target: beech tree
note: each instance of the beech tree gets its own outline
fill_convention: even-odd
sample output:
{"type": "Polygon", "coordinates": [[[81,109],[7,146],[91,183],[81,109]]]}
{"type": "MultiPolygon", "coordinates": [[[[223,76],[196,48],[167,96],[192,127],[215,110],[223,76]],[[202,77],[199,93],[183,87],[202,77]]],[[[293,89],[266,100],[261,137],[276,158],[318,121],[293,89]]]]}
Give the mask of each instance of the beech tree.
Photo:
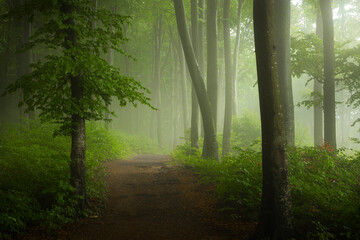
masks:
{"type": "Polygon", "coordinates": [[[78,200],[77,209],[82,210],[87,207],[85,157],[86,147],[85,120],[105,120],[105,113],[114,114],[109,109],[113,96],[118,99],[121,106],[131,103],[135,105],[139,102],[150,106],[149,99],[145,95],[148,91],[138,82],[133,79],[121,75],[119,69],[110,65],[101,56],[106,56],[109,47],[121,53],[125,54],[121,47],[125,40],[123,36],[122,26],[131,19],[103,8],[95,8],[89,0],[57,0],[53,1],[41,0],[30,0],[9,12],[8,16],[23,17],[27,16],[34,21],[40,20],[39,27],[25,46],[27,48],[43,47],[53,51],[44,58],[30,65],[33,71],[23,76],[7,88],[7,93],[22,89],[23,95],[23,100],[21,104],[25,104],[27,111],[41,110],[39,116],[42,121],[59,123],[60,129],[54,134],[64,134],[71,135],[71,159],[70,164],[71,184],[74,188],[74,193],[78,200]],[[97,26],[92,26],[95,21],[97,26]],[[35,12],[37,17],[33,18],[35,12]]]}
{"type": "Polygon", "coordinates": [[[238,103],[237,99],[238,95],[237,90],[238,62],[240,45],[241,23],[241,14],[243,5],[245,1],[246,0],[238,0],[238,4],[236,26],[236,37],[234,50],[233,55],[232,74],[232,78],[234,83],[233,90],[233,110],[232,114],[235,116],[238,116],[238,103]]]}
{"type": "Polygon", "coordinates": [[[224,12],[223,17],[223,24],[224,46],[225,68],[225,114],[224,118],[223,139],[223,150],[222,155],[225,156],[229,153],[231,149],[230,145],[231,131],[233,103],[233,90],[232,67],[231,54],[230,31],[230,0],[224,0],[224,4],[223,8],[224,12]]]}
{"type": "MultiPolygon", "coordinates": [[[[199,107],[197,98],[196,93],[194,87],[192,87],[192,100],[191,121],[191,147],[199,149],[199,107]]],[[[199,39],[198,41],[199,36],[198,29],[198,4],[197,0],[191,0],[191,34],[192,42],[196,59],[199,60],[199,39]]]]}
{"type": "Polygon", "coordinates": [[[273,1],[254,0],[253,5],[255,45],[258,85],[260,105],[262,140],[262,160],[263,182],[262,188],[261,211],[258,225],[255,233],[252,239],[289,239],[293,228],[290,195],[288,167],[285,142],[283,119],[277,70],[274,37],[274,5],[273,1]]]}
{"type": "Polygon", "coordinates": [[[181,40],[186,60],[191,77],[192,83],[196,92],[198,100],[203,121],[204,129],[204,143],[202,155],[204,158],[208,158],[219,159],[218,147],[218,143],[216,138],[216,134],[214,121],[211,108],[209,96],[206,90],[203,78],[200,71],[195,55],[194,51],[187,28],[185,13],[184,4],[183,0],[173,0],[175,11],[178,30],[181,40]]]}
{"type": "Polygon", "coordinates": [[[281,101],[284,117],[284,123],[286,144],[291,146],[295,146],[295,135],[294,112],[293,95],[291,75],[290,62],[290,1],[278,0],[274,0],[275,13],[274,17],[275,23],[274,25],[275,33],[276,55],[280,90],[281,101]]]}
{"type": "Polygon", "coordinates": [[[218,39],[217,32],[217,0],[207,0],[207,13],[206,17],[207,35],[207,90],[210,101],[213,118],[214,120],[215,130],[217,126],[217,104],[218,98],[217,94],[218,88],[218,48],[217,37],[218,39]]]}
{"type": "Polygon", "coordinates": [[[334,39],[334,28],[332,8],[331,6],[332,0],[319,0],[322,17],[323,27],[323,37],[324,69],[324,75],[325,77],[323,86],[324,98],[324,141],[336,149],[336,132],[335,103],[335,68],[334,39]]]}
{"type": "MultiPolygon", "coordinates": [[[[314,146],[319,146],[323,144],[323,97],[322,99],[323,93],[323,75],[321,79],[314,79],[314,142],[314,146]],[[316,102],[319,104],[315,104],[316,102]]],[[[323,31],[322,32],[323,27],[321,15],[318,11],[317,13],[316,24],[316,35],[321,39],[322,39],[323,31]]]]}

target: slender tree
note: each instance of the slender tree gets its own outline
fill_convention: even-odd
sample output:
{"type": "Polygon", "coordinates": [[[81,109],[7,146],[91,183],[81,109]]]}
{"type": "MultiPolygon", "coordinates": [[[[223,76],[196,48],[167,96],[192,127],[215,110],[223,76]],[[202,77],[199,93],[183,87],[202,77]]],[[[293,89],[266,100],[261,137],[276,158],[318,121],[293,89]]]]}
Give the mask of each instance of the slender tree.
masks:
{"type": "MultiPolygon", "coordinates": [[[[316,79],[314,79],[314,146],[318,146],[323,144],[323,107],[322,105],[323,101],[318,101],[318,98],[323,95],[323,83],[319,81],[316,79]],[[322,104],[317,104],[315,103],[319,102],[322,104]]],[[[321,15],[318,11],[317,13],[316,30],[316,35],[320,38],[322,39],[323,32],[322,29],[322,22],[321,15]]]]}
{"type": "Polygon", "coordinates": [[[160,59],[161,61],[162,30],[162,17],[160,14],[156,19],[154,25],[154,40],[155,44],[154,51],[154,70],[153,85],[154,93],[153,91],[154,105],[158,108],[157,113],[157,123],[156,121],[157,128],[156,126],[157,132],[157,138],[159,146],[163,145],[162,144],[162,118],[161,99],[160,78],[161,72],[160,68],[161,64],[160,59]]]}
{"type": "Polygon", "coordinates": [[[277,62],[278,72],[280,91],[281,101],[284,117],[285,136],[286,144],[291,146],[295,146],[295,135],[294,112],[293,95],[291,74],[290,61],[290,5],[291,5],[290,1],[284,0],[275,0],[274,3],[275,13],[274,18],[275,22],[274,26],[275,30],[275,38],[277,62]]]}
{"type": "Polygon", "coordinates": [[[173,0],[175,9],[178,30],[181,40],[183,47],[186,60],[191,77],[193,85],[194,86],[199,103],[204,126],[204,145],[203,149],[202,156],[206,158],[210,158],[219,159],[218,147],[218,143],[216,137],[215,126],[211,109],[210,100],[205,87],[204,81],[197,63],[194,51],[192,46],[187,28],[184,5],[183,0],[173,0]]]}
{"type": "Polygon", "coordinates": [[[260,103],[262,142],[262,158],[263,180],[260,219],[255,233],[252,239],[289,239],[292,229],[292,217],[290,195],[287,160],[285,144],[283,117],[281,107],[280,93],[277,73],[274,38],[273,34],[274,32],[274,5],[273,1],[254,0],[253,4],[254,26],[256,60],[258,79],[258,84],[260,103]]]}
{"type": "Polygon", "coordinates": [[[207,0],[207,22],[206,20],[207,27],[207,91],[209,96],[212,112],[213,117],[215,125],[215,130],[217,125],[217,102],[218,80],[218,56],[217,51],[218,47],[217,38],[217,0],[207,0]]]}
{"type": "Polygon", "coordinates": [[[177,46],[178,46],[178,54],[180,65],[180,71],[181,89],[182,109],[183,120],[184,134],[184,138],[186,135],[186,130],[187,132],[189,126],[188,121],[189,117],[188,116],[189,113],[188,108],[188,102],[186,74],[186,63],[183,48],[179,39],[177,46]]]}
{"type": "Polygon", "coordinates": [[[204,23],[206,19],[205,18],[205,1],[203,0],[199,0],[198,7],[199,11],[198,32],[198,52],[199,52],[198,56],[197,60],[198,58],[199,67],[203,77],[205,76],[205,67],[204,48],[204,23]]]}
{"type": "Polygon", "coordinates": [[[237,81],[238,61],[240,45],[241,24],[241,14],[243,5],[245,1],[246,0],[238,0],[237,18],[236,23],[237,23],[236,30],[236,37],[234,50],[233,55],[232,75],[233,83],[234,81],[233,92],[233,110],[232,114],[235,116],[238,116],[238,104],[237,100],[238,96],[237,89],[237,81]]]}
{"type": "MultiPolygon", "coordinates": [[[[199,106],[194,87],[192,85],[192,102],[191,123],[191,147],[199,149],[199,106]]],[[[198,5],[197,0],[191,0],[191,31],[192,43],[194,48],[195,56],[198,60],[199,56],[198,25],[198,5]]]]}
{"type": "Polygon", "coordinates": [[[230,30],[230,6],[231,0],[224,0],[223,13],[223,28],[224,44],[225,66],[225,114],[224,119],[223,138],[222,153],[224,157],[230,152],[231,148],[230,146],[231,130],[233,103],[233,89],[232,68],[231,53],[230,30]]]}
{"type": "Polygon", "coordinates": [[[324,141],[329,144],[336,150],[336,135],[335,100],[335,71],[334,36],[334,28],[332,8],[331,3],[332,5],[332,0],[319,0],[322,17],[323,27],[323,41],[324,63],[324,72],[325,78],[323,87],[324,97],[324,141]]]}

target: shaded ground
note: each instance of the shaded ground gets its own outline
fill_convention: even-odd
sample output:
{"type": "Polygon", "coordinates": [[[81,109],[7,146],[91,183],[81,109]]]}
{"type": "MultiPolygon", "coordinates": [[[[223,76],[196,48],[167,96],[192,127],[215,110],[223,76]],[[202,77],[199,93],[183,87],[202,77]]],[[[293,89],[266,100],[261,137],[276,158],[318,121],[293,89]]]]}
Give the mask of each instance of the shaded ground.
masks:
{"type": "Polygon", "coordinates": [[[141,155],[125,161],[114,161],[105,164],[109,173],[107,180],[109,187],[109,198],[108,207],[102,215],[96,218],[88,218],[61,231],[57,239],[85,240],[98,239],[130,240],[134,239],[149,240],[208,240],[245,239],[253,229],[252,224],[236,223],[228,220],[215,209],[216,202],[210,193],[212,187],[198,184],[197,179],[189,170],[167,166],[165,162],[169,160],[170,156],[141,155]]]}

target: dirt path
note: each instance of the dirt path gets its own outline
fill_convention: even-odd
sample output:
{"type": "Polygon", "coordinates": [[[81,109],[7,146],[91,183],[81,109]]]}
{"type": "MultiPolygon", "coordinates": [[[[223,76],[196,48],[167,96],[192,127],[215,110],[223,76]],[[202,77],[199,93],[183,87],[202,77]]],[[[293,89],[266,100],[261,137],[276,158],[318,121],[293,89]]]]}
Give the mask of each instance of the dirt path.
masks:
{"type": "Polygon", "coordinates": [[[86,219],[60,234],[59,239],[89,240],[94,239],[115,240],[131,240],[135,239],[146,240],[211,240],[234,239],[245,239],[251,228],[225,221],[215,209],[216,202],[211,196],[209,187],[197,183],[196,177],[187,170],[167,166],[165,162],[169,160],[170,156],[141,155],[125,161],[115,161],[105,164],[109,173],[107,180],[109,187],[109,200],[107,209],[102,215],[94,219],[86,219]]]}

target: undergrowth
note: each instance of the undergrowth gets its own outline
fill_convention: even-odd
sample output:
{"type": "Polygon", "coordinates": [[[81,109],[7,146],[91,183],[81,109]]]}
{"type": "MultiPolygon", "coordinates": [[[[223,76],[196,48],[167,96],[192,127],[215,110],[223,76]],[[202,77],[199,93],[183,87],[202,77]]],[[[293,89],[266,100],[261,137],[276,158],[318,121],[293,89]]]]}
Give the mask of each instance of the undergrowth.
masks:
{"type": "MultiPolygon", "coordinates": [[[[360,154],[353,156],[347,156],[341,151],[333,151],[329,146],[325,145],[321,147],[304,147],[292,148],[288,150],[288,155],[290,175],[290,184],[296,228],[300,239],[360,239],[360,179],[359,175],[360,165],[360,154]]],[[[202,159],[199,154],[195,155],[189,155],[189,145],[182,145],[172,154],[177,163],[190,167],[201,177],[201,181],[214,184],[216,188],[215,192],[223,204],[221,211],[228,211],[233,218],[243,218],[256,221],[259,213],[261,199],[262,173],[261,152],[252,149],[236,148],[236,153],[229,157],[224,158],[221,162],[202,159]]]]}
{"type": "MultiPolygon", "coordinates": [[[[47,231],[55,230],[61,224],[73,221],[76,215],[74,208],[76,201],[72,195],[73,189],[70,183],[70,138],[63,136],[52,137],[57,125],[51,124],[41,124],[34,121],[29,129],[26,125],[0,125],[0,239],[11,238],[12,235],[21,233],[31,226],[40,226],[47,231]]],[[[100,124],[89,122],[86,127],[86,145],[87,193],[91,203],[102,201],[106,198],[106,185],[104,180],[105,172],[101,162],[109,160],[125,158],[132,154],[156,150],[156,145],[149,140],[124,134],[119,132],[115,133],[109,132],[100,124]]],[[[90,211],[83,214],[92,214],[90,211]]]]}

